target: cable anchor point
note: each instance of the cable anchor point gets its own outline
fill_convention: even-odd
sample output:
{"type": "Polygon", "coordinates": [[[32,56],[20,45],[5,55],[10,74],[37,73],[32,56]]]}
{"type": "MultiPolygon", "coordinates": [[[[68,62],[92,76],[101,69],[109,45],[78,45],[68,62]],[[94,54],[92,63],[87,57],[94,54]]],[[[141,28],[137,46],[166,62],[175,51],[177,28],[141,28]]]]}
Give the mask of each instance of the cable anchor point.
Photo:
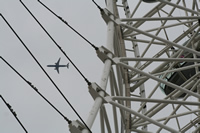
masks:
{"type": "Polygon", "coordinates": [[[93,2],[102,13],[103,9],[93,0],[92,0],[93,2]]]}

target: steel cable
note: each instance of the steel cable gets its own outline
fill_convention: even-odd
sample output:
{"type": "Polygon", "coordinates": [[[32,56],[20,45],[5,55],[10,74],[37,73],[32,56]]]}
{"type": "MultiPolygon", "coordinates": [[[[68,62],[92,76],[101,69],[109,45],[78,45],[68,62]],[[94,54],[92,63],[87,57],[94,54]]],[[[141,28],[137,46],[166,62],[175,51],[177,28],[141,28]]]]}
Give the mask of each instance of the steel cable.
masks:
{"type": "Polygon", "coordinates": [[[38,90],[30,81],[26,80],[27,79],[23,77],[14,67],[10,64],[2,57],[0,57],[4,62],[5,63],[20,77],[22,79],[33,89],[44,99],[47,103],[51,105],[51,107],[52,107],[65,119],[68,123],[69,124],[72,122],[58,110],[47,98],[44,98],[46,97],[42,95],[38,90]]]}
{"type": "Polygon", "coordinates": [[[78,113],[72,105],[67,99],[62,92],[51,78],[44,69],[39,62],[28,48],[22,40],[15,31],[5,18],[1,13],[0,15],[12,31],[19,40],[21,43],[29,53],[39,66],[45,74],[50,80],[54,85],[59,92],[68,104],[79,118],[84,124],[84,122],[78,113]]]}
{"type": "Polygon", "coordinates": [[[11,105],[7,103],[5,99],[4,99],[2,95],[0,95],[0,97],[8,108],[15,118],[20,125],[26,133],[28,133],[27,129],[26,129],[17,116],[16,112],[13,110],[11,105]]]}

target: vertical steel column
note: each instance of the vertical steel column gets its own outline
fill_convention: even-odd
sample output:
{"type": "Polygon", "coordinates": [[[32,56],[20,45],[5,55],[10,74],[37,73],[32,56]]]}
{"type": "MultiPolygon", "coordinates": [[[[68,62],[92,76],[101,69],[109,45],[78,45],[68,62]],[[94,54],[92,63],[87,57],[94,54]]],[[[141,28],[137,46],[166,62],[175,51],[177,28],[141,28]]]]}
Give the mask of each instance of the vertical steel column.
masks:
{"type": "MultiPolygon", "coordinates": [[[[130,9],[128,3],[128,1],[126,0],[122,0],[122,4],[124,5],[124,11],[126,12],[125,14],[127,18],[131,18],[130,9]]],[[[131,41],[133,46],[134,54],[135,57],[137,58],[141,57],[140,56],[139,48],[137,42],[131,41]]],[[[141,84],[139,88],[140,88],[140,92],[141,98],[146,98],[145,89],[145,88],[144,84],[141,84]]],[[[147,104],[143,105],[143,102],[141,102],[141,106],[143,106],[142,109],[142,114],[145,114],[147,111],[146,105],[147,104]]],[[[140,68],[142,66],[141,62],[138,62],[137,68],[140,68]]],[[[149,130],[147,128],[147,126],[143,126],[143,130],[145,131],[149,130]]],[[[136,39],[136,36],[131,36],[132,39],[136,39]]],[[[133,25],[133,23],[131,22],[127,23],[130,25],[133,25]]],[[[141,75],[138,75],[139,78],[141,75]]],[[[134,34],[134,31],[133,32],[134,34]]],[[[131,104],[130,105],[131,107],[131,104]]]]}
{"type": "MultiPolygon", "coordinates": [[[[86,123],[89,128],[91,128],[93,124],[99,110],[103,102],[103,99],[101,97],[97,97],[94,102],[93,106],[90,112],[87,120],[86,123]]],[[[111,60],[107,59],[104,63],[104,68],[102,74],[101,80],[100,83],[100,87],[104,90],[106,90],[106,88],[109,76],[111,70],[111,66],[112,64],[111,60]]],[[[108,50],[113,51],[114,40],[114,36],[115,30],[114,22],[110,21],[107,24],[107,42],[106,44],[108,50]]],[[[112,14],[113,12],[113,2],[115,2],[115,0],[107,0],[107,8],[112,14]]],[[[100,90],[99,95],[103,97],[105,96],[105,93],[102,91],[101,92],[100,90]]],[[[110,53],[108,53],[107,56],[111,58],[112,58],[112,54],[110,53]]],[[[88,133],[89,131],[85,129],[83,132],[84,133],[88,133]]],[[[109,16],[113,19],[114,17],[113,15],[109,16]]]]}

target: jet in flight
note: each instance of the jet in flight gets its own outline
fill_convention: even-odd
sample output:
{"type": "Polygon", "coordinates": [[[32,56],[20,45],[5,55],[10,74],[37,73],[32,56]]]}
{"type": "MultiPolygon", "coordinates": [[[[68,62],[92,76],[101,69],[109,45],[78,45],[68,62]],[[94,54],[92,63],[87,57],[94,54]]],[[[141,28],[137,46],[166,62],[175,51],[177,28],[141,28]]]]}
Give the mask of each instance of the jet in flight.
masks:
{"type": "Polygon", "coordinates": [[[59,65],[60,61],[61,58],[59,58],[57,62],[56,61],[55,65],[47,65],[47,67],[55,67],[55,71],[56,69],[59,75],[59,67],[65,67],[69,68],[69,63],[66,65],[59,65]]]}

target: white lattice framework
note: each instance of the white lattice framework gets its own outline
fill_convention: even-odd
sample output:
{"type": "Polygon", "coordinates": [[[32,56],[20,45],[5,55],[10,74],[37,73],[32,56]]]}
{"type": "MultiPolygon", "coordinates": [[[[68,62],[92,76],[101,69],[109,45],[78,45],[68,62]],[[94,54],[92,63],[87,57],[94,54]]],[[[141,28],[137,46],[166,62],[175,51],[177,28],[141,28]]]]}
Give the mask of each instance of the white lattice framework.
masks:
{"type": "MultiPolygon", "coordinates": [[[[199,47],[200,41],[199,28],[200,22],[199,11],[199,0],[175,0],[171,1],[165,0],[144,0],[117,0],[106,0],[106,8],[101,10],[102,17],[107,24],[107,45],[100,47],[97,51],[97,56],[105,63],[100,83],[92,83],[89,87],[89,91],[94,99],[94,104],[86,122],[87,126],[91,128],[99,111],[100,116],[101,132],[127,133],[134,132],[142,133],[151,132],[195,132],[200,131],[200,121],[199,117],[200,105],[199,101],[200,97],[199,84],[199,71],[198,67],[200,66],[198,56],[200,56],[199,47]],[[168,88],[166,87],[175,89],[168,92],[163,93],[161,88],[168,88]],[[178,78],[172,78],[173,75],[178,75],[178,78]],[[177,82],[181,79],[181,84],[177,82]],[[188,63],[190,65],[183,65],[188,63]]],[[[85,128],[77,128],[79,124],[74,121],[70,126],[70,131],[90,132],[85,128]]]]}

